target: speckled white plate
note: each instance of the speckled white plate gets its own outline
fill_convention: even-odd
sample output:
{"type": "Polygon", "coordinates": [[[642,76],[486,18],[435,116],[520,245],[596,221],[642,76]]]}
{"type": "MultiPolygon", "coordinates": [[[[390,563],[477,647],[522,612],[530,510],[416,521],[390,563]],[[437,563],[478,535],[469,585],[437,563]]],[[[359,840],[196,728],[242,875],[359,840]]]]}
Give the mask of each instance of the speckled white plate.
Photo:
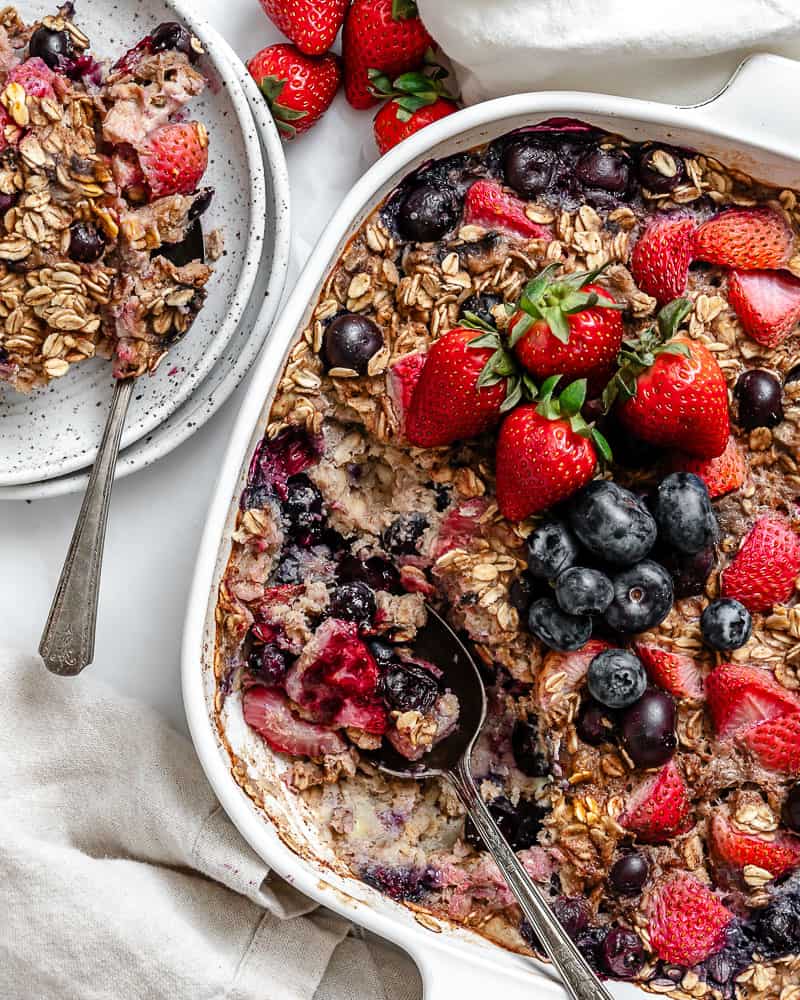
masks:
{"type": "MultiPolygon", "coordinates": [[[[174,347],[155,374],[140,379],[123,434],[123,449],[149,434],[184,403],[220,359],[238,327],[257,277],[265,232],[266,203],[264,169],[258,135],[239,78],[228,56],[216,56],[217,43],[203,22],[198,23],[186,6],[161,0],[77,0],[76,20],[89,35],[99,56],[116,58],[162,20],[183,20],[209,49],[200,65],[211,82],[202,96],[191,103],[191,116],[203,121],[210,135],[209,166],[203,182],[215,187],[215,198],[203,221],[207,230],[221,225],[227,246],[208,285],[208,299],[188,335],[174,347]]],[[[76,365],[69,373],[46,388],[24,396],[0,384],[0,486],[39,482],[88,467],[95,458],[113,388],[109,363],[98,359],[76,365]]],[[[57,0],[19,0],[21,16],[31,19],[56,9],[57,0]]]]}
{"type": "MultiPolygon", "coordinates": [[[[227,57],[240,78],[251,108],[261,144],[266,178],[267,206],[262,254],[257,279],[240,324],[213,370],[196,389],[191,398],[146,437],[123,451],[118,460],[116,477],[121,478],[149,465],[169,453],[202,426],[227,399],[244,378],[267,337],[283,291],[289,255],[290,232],[289,211],[289,183],[283,146],[265,102],[240,60],[228,44],[212,29],[206,28],[206,39],[213,47],[217,58],[227,57]]],[[[0,487],[0,500],[29,500],[49,498],[84,490],[88,481],[88,471],[80,471],[37,483],[0,487]]]]}

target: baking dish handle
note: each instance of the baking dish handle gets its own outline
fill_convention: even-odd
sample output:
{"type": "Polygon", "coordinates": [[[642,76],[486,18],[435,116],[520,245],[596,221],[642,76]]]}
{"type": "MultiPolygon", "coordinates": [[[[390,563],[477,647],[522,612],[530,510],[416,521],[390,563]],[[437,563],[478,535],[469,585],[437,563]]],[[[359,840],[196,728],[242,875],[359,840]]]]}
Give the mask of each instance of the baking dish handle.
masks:
{"type": "Polygon", "coordinates": [[[759,53],[746,57],[721,91],[707,102],[684,109],[690,114],[713,123],[718,131],[728,131],[739,135],[745,128],[754,130],[760,141],[774,139],[778,147],[788,146],[795,142],[795,136],[800,123],[800,107],[790,96],[800,92],[800,61],[766,53],[759,53]]]}
{"type": "Polygon", "coordinates": [[[542,1000],[551,997],[555,1000],[565,1000],[565,993],[557,980],[551,978],[552,972],[545,967],[534,967],[529,960],[510,955],[507,961],[518,962],[518,968],[498,969],[496,959],[484,961],[479,949],[475,955],[475,945],[471,946],[469,954],[445,946],[439,947],[431,941],[431,946],[424,949],[414,949],[412,953],[421,975],[423,984],[423,1000],[472,1000],[477,997],[502,996],[502,1000],[530,1000],[534,996],[542,1000]]]}

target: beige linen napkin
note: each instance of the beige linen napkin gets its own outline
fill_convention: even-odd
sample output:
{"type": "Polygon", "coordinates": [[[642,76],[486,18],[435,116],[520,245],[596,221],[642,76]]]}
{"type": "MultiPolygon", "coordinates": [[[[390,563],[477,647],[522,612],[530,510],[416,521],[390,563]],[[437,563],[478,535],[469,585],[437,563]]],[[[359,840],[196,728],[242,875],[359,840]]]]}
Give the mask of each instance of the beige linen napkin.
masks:
{"type": "Polygon", "coordinates": [[[87,674],[74,679],[52,677],[36,657],[0,649],[0,977],[1,1000],[127,1000],[131,998],[182,1000],[416,1000],[420,994],[419,975],[406,956],[371,937],[348,938],[349,923],[317,905],[274,876],[243,840],[217,804],[189,742],[146,707],[125,699],[87,674]]]}

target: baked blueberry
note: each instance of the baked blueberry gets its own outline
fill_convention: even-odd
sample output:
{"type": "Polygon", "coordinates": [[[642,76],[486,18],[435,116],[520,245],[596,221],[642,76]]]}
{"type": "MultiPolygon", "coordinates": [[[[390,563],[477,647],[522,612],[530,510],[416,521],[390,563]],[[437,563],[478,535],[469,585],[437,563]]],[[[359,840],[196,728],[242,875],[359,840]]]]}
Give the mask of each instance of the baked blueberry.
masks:
{"type": "Polygon", "coordinates": [[[535,529],[527,539],[527,555],[528,569],[534,577],[545,580],[555,580],[562,571],[575,564],[580,552],[578,541],[562,521],[550,521],[535,529]]]}
{"type": "Polygon", "coordinates": [[[800,833],[800,781],[798,781],[789,790],[786,801],[784,805],[783,814],[784,821],[789,828],[794,831],[800,833]]]}
{"type": "Polygon", "coordinates": [[[652,193],[663,194],[673,191],[684,180],[686,173],[683,158],[678,152],[667,147],[655,146],[647,146],[641,149],[637,169],[638,178],[643,187],[652,193]]]}
{"type": "Polygon", "coordinates": [[[398,660],[396,649],[392,644],[380,638],[368,638],[366,644],[380,669],[388,668],[387,667],[398,660]]]}
{"type": "Polygon", "coordinates": [[[645,962],[645,954],[642,939],[634,932],[620,926],[609,930],[604,939],[602,946],[602,955],[603,965],[609,974],[620,980],[632,979],[640,972],[645,962]]]}
{"type": "Polygon", "coordinates": [[[199,57],[200,49],[192,44],[192,36],[186,27],[177,22],[163,22],[155,28],[150,37],[150,43],[151,51],[156,52],[168,50],[174,50],[182,52],[194,63],[199,57]]]}
{"type": "Polygon", "coordinates": [[[321,525],[324,519],[322,494],[305,473],[300,473],[286,479],[287,497],[282,503],[282,509],[293,530],[303,532],[312,531],[321,525]]]}
{"type": "Polygon", "coordinates": [[[774,427],[784,419],[782,404],[782,387],[777,377],[770,372],[760,369],[752,369],[743,373],[737,381],[734,392],[738,405],[738,423],[741,428],[747,431],[760,427],[774,427]]]}
{"type": "Polygon", "coordinates": [[[575,616],[562,611],[553,599],[545,597],[537,600],[531,605],[528,616],[529,631],[550,648],[562,652],[577,650],[587,642],[592,633],[592,619],[588,616],[575,616]]]}
{"type": "MultiPolygon", "coordinates": [[[[487,804],[488,808],[504,836],[514,851],[525,850],[535,844],[546,810],[530,799],[521,798],[516,808],[506,796],[499,796],[487,804]]],[[[486,847],[469,815],[465,820],[464,839],[478,851],[485,851],[486,847]]]]}
{"type": "Polygon", "coordinates": [[[662,622],[669,613],[673,602],[673,588],[671,576],[663,567],[651,560],[644,560],[635,566],[621,572],[613,578],[614,598],[605,613],[605,620],[611,628],[622,633],[638,633],[654,627],[662,622]]]}
{"type": "Polygon", "coordinates": [[[70,239],[68,251],[69,255],[72,259],[82,263],[90,263],[96,261],[103,254],[105,247],[105,239],[99,229],[93,224],[89,222],[75,222],[70,227],[70,239]]]}
{"type": "Polygon", "coordinates": [[[614,723],[607,708],[590,698],[583,701],[576,720],[576,731],[579,738],[584,742],[592,746],[598,746],[611,740],[614,733],[614,723]]]}
{"type": "Polygon", "coordinates": [[[768,957],[773,957],[796,951],[800,937],[800,892],[785,891],[776,895],[773,901],[760,912],[756,925],[758,951],[768,957]]]}
{"type": "Polygon", "coordinates": [[[598,146],[586,151],[577,162],[575,169],[575,175],[584,186],[591,189],[598,189],[616,194],[623,194],[628,188],[631,169],[630,157],[620,149],[609,149],[598,146]]]}
{"type": "Polygon", "coordinates": [[[675,701],[667,692],[654,688],[648,688],[637,701],[622,714],[620,722],[620,731],[625,749],[635,764],[639,767],[649,768],[662,765],[672,757],[678,744],[675,731],[676,719],[675,701]]]}
{"type": "Polygon", "coordinates": [[[273,686],[281,683],[285,677],[293,660],[292,655],[271,642],[266,644],[254,646],[250,653],[247,666],[250,673],[267,686],[273,686]]]}
{"type": "Polygon", "coordinates": [[[647,881],[649,874],[649,863],[647,858],[641,851],[631,851],[622,855],[614,864],[609,872],[608,880],[613,892],[619,896],[633,896],[639,894],[647,881]]]}
{"type": "Polygon", "coordinates": [[[306,573],[303,563],[301,549],[295,545],[290,545],[283,549],[272,577],[272,581],[277,584],[295,584],[302,583],[306,573]]]}
{"type": "Polygon", "coordinates": [[[708,490],[703,480],[693,473],[675,472],[663,479],[658,486],[655,501],[655,516],[661,541],[671,548],[687,554],[692,554],[708,548],[717,540],[719,533],[717,521],[711,506],[708,490]]]}
{"type": "Polygon", "coordinates": [[[496,320],[491,310],[503,303],[503,297],[489,293],[473,294],[463,301],[460,307],[460,316],[463,317],[468,313],[476,316],[484,322],[492,326],[496,326],[496,320]]]}
{"type": "Polygon", "coordinates": [[[525,721],[518,719],[513,728],[511,738],[512,751],[516,765],[523,774],[530,777],[543,777],[549,773],[549,767],[547,759],[540,749],[538,726],[535,719],[525,721]]]}
{"type": "Polygon", "coordinates": [[[436,185],[429,183],[420,183],[409,191],[403,198],[399,207],[397,222],[401,235],[406,239],[418,242],[432,242],[440,239],[456,225],[460,212],[460,208],[456,194],[453,188],[446,184],[436,185]]]}
{"type": "Polygon", "coordinates": [[[334,590],[331,597],[329,608],[329,613],[332,617],[362,624],[371,623],[376,611],[376,605],[374,593],[370,587],[364,582],[340,583],[334,590]]]}
{"type": "Polygon", "coordinates": [[[555,586],[555,597],[562,610],[576,615],[603,613],[612,601],[614,593],[610,578],[598,569],[574,566],[565,570],[558,576],[555,586]]]}
{"type": "Polygon", "coordinates": [[[353,370],[360,374],[366,374],[370,359],[383,347],[383,336],[379,327],[366,316],[353,313],[345,313],[334,318],[327,327],[323,336],[321,354],[327,370],[334,368],[343,368],[353,370]]]}
{"type": "Polygon", "coordinates": [[[74,54],[74,49],[71,36],[67,31],[50,29],[41,24],[31,35],[29,43],[29,56],[41,58],[51,69],[58,69],[62,60],[67,60],[72,58],[74,54]]]}
{"type": "Polygon", "coordinates": [[[637,656],[627,650],[611,648],[600,653],[590,662],[587,674],[587,684],[589,692],[596,701],[608,708],[618,709],[628,707],[640,698],[647,686],[647,675],[643,665],[637,656]]]}
{"type": "Polygon", "coordinates": [[[152,256],[164,256],[177,267],[184,266],[194,260],[205,261],[205,249],[202,224],[198,217],[187,228],[182,240],[172,243],[165,243],[152,252],[152,256]]]}
{"type": "Polygon", "coordinates": [[[610,481],[594,480],[581,490],[572,501],[569,514],[570,526],[580,541],[588,550],[601,559],[613,564],[626,566],[639,562],[651,549],[656,540],[657,530],[655,520],[643,501],[630,491],[610,481]]]}
{"type": "Polygon", "coordinates": [[[752,630],[752,618],[747,608],[737,600],[728,598],[713,600],[702,613],[700,623],[704,641],[713,648],[722,651],[737,649],[744,645],[750,637],[752,630]]]}
{"type": "Polygon", "coordinates": [[[552,182],[557,162],[555,149],[534,139],[522,139],[509,143],[504,152],[502,161],[504,178],[507,184],[525,199],[532,199],[547,189],[552,182]]]}
{"type": "Polygon", "coordinates": [[[509,588],[509,601],[523,619],[527,617],[530,606],[534,599],[545,596],[551,596],[552,592],[550,586],[546,581],[534,577],[526,570],[513,580],[509,588]]]}
{"type": "Polygon", "coordinates": [[[408,514],[400,515],[382,532],[381,541],[385,550],[395,555],[410,555],[418,552],[421,539],[429,524],[427,517],[419,512],[412,512],[408,514]]]}
{"type": "Polygon", "coordinates": [[[431,712],[439,694],[438,680],[425,668],[417,664],[409,662],[402,662],[390,667],[382,677],[380,683],[380,692],[389,709],[402,712],[417,711],[425,715],[431,712]]]}
{"type": "Polygon", "coordinates": [[[589,912],[586,902],[579,897],[560,896],[553,901],[551,908],[556,918],[573,941],[578,935],[588,927],[589,919],[589,912]]]}
{"type": "Polygon", "coordinates": [[[676,598],[682,598],[700,595],[704,592],[706,582],[714,565],[715,555],[715,549],[712,545],[695,553],[687,554],[675,550],[659,549],[655,557],[658,562],[669,572],[673,580],[674,594],[676,598]]]}

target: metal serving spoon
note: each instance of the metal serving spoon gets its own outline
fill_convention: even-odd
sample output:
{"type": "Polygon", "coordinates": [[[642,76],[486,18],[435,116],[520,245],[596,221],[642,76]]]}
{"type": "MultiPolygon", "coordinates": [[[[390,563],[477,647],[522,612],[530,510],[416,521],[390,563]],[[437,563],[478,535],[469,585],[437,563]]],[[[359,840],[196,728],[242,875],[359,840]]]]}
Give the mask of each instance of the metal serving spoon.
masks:
{"type": "Polygon", "coordinates": [[[414,647],[414,651],[443,670],[445,685],[459,698],[460,710],[458,730],[433,748],[422,761],[412,763],[385,744],[369,758],[381,771],[395,777],[420,779],[434,777],[445,777],[452,785],[501,871],[510,889],[573,1000],[612,1000],[611,996],[552,913],[542,892],[531,879],[492,817],[479,792],[470,770],[470,757],[486,716],[486,696],[482,678],[472,657],[452,629],[432,608],[427,606],[428,622],[418,634],[414,647]]]}
{"type": "Polygon", "coordinates": [[[111,405],[103,435],[39,647],[39,652],[49,671],[61,675],[76,675],[93,661],[101,568],[109,506],[121,436],[135,381],[129,378],[116,382],[111,405]]]}

